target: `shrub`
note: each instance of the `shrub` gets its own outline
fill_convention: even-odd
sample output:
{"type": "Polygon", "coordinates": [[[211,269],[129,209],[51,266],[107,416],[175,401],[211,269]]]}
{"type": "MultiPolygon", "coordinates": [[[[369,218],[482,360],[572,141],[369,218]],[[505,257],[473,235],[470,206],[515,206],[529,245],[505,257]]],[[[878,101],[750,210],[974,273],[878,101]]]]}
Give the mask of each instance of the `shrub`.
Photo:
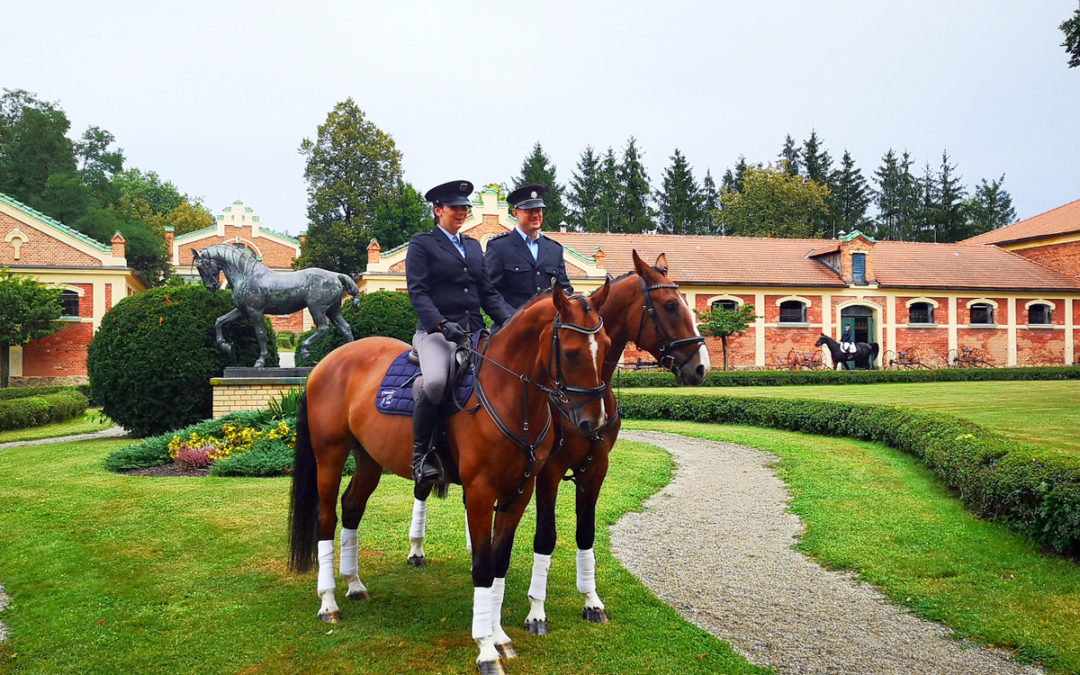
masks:
{"type": "Polygon", "coordinates": [[[213,460],[211,458],[212,454],[217,450],[213,445],[202,445],[190,446],[186,444],[177,451],[174,461],[182,468],[187,470],[196,469],[203,469],[209,466],[213,460]]]}
{"type": "Polygon", "coordinates": [[[262,411],[243,411],[229,414],[218,419],[207,420],[187,427],[183,429],[149,438],[134,444],[124,446],[109,454],[104,461],[105,467],[112,471],[122,471],[164,465],[172,461],[169,452],[169,445],[175,436],[189,437],[193,434],[209,437],[222,436],[225,424],[235,424],[243,426],[258,426],[266,421],[266,414],[262,411]]]}
{"type": "Polygon", "coordinates": [[[296,347],[297,341],[297,337],[296,333],[289,331],[282,331],[277,334],[277,343],[279,348],[292,349],[296,347]]]}
{"type": "MultiPolygon", "coordinates": [[[[839,370],[787,371],[710,371],[702,386],[724,387],[729,386],[765,386],[896,383],[959,381],[1063,380],[1080,379],[1080,367],[1072,366],[1041,367],[946,369],[847,371],[839,370]]],[[[671,373],[657,369],[645,371],[620,370],[616,374],[614,386],[630,388],[637,387],[679,387],[671,373]]]]}
{"type": "MultiPolygon", "coordinates": [[[[209,380],[222,374],[225,366],[250,366],[258,357],[258,346],[251,322],[245,319],[226,325],[224,338],[234,346],[231,356],[221,352],[215,344],[214,323],[217,318],[233,309],[229,291],[210,292],[201,286],[189,285],[151,289],[124,299],[106,313],[97,333],[89,346],[87,363],[94,400],[102,405],[105,414],[137,436],[146,436],[185,426],[210,416],[212,409],[212,390],[209,380]]],[[[264,320],[267,329],[268,365],[277,365],[276,341],[268,320],[264,320]]]]}
{"type": "Polygon", "coordinates": [[[674,396],[624,392],[619,401],[621,413],[628,418],[681,420],[694,422],[749,425],[879,442],[916,456],[947,485],[956,490],[965,504],[975,513],[1006,524],[1058,552],[1075,555],[1080,552],[1080,459],[1010,441],[970,422],[948,415],[892,407],[813,400],[686,395],[674,396]]]}
{"type": "Polygon", "coordinates": [[[71,388],[52,393],[9,399],[0,399],[0,430],[22,429],[52,423],[65,421],[84,414],[88,404],[87,397],[71,388]]]}
{"type": "MultiPolygon", "coordinates": [[[[377,291],[359,296],[358,307],[353,307],[352,303],[346,303],[342,312],[344,318],[350,324],[355,339],[377,335],[393,337],[410,344],[416,327],[417,316],[409,302],[407,293],[400,291],[377,291]]],[[[332,326],[330,332],[324,336],[311,347],[309,359],[302,359],[298,350],[296,362],[296,366],[307,367],[314,366],[331,351],[345,343],[344,337],[332,326]]],[[[312,335],[315,331],[308,331],[298,336],[298,344],[312,335]]]]}

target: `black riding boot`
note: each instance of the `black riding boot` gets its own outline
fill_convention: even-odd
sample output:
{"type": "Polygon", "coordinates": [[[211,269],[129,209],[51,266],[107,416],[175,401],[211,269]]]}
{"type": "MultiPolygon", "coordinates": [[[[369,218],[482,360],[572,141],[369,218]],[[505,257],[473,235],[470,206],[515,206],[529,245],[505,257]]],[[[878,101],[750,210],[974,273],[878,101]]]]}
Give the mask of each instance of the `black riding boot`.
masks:
{"type": "Polygon", "coordinates": [[[432,438],[435,432],[439,416],[438,406],[430,401],[423,391],[416,401],[413,417],[413,434],[414,438],[413,455],[413,475],[416,482],[421,484],[435,482],[442,478],[442,471],[439,463],[434,454],[432,438]]]}

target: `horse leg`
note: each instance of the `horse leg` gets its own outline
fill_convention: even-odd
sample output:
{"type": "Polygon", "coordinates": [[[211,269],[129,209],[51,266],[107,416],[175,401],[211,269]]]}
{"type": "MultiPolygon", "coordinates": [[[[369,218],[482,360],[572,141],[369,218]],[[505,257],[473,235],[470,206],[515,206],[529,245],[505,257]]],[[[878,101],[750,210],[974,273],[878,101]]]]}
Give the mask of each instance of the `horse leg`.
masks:
{"type": "Polygon", "coordinates": [[[334,536],[337,525],[337,515],[336,510],[338,493],[345,461],[349,453],[347,449],[343,447],[340,452],[327,452],[324,445],[322,460],[319,464],[318,489],[320,504],[319,524],[317,533],[318,559],[318,572],[317,593],[321,599],[321,606],[318,615],[323,622],[336,623],[341,622],[341,614],[335,598],[336,581],[334,575],[334,536]]]}
{"type": "Polygon", "coordinates": [[[426,532],[426,510],[427,500],[434,486],[433,482],[414,485],[414,501],[409,534],[410,551],[407,560],[408,565],[416,567],[424,567],[426,562],[423,544],[426,532]]]}
{"type": "Polygon", "coordinates": [[[350,342],[354,341],[354,336],[350,325],[343,317],[339,306],[331,306],[327,314],[330,320],[338,329],[342,334],[346,342],[350,342]]]}
{"type": "Polygon", "coordinates": [[[348,487],[341,498],[342,510],[341,548],[339,572],[349,586],[345,596],[351,600],[363,600],[369,597],[368,591],[361,581],[358,574],[358,526],[363,516],[369,497],[376,488],[382,475],[382,470],[363,448],[358,448],[353,452],[356,462],[356,469],[348,487]]]}
{"type": "Polygon", "coordinates": [[[264,367],[266,358],[268,354],[266,343],[266,332],[263,313],[252,311],[249,315],[253,325],[254,330],[260,350],[260,355],[253,367],[260,368],[264,367]]]}
{"type": "Polygon", "coordinates": [[[603,624],[608,622],[605,606],[596,592],[594,543],[595,537],[595,517],[597,500],[608,469],[608,452],[610,448],[606,447],[602,452],[597,448],[586,472],[579,475],[576,495],[577,589],[586,597],[582,617],[587,621],[603,624]]]}
{"type": "Polygon", "coordinates": [[[216,342],[219,348],[226,354],[231,354],[232,348],[230,344],[225,341],[222,330],[222,326],[227,323],[237,320],[243,316],[243,312],[239,308],[234,308],[233,310],[215,319],[216,342]]]}
{"type": "Polygon", "coordinates": [[[499,653],[495,645],[492,622],[493,594],[494,571],[492,541],[492,522],[494,511],[495,495],[493,490],[479,481],[463,486],[469,496],[467,501],[468,523],[472,544],[472,576],[474,592],[471,635],[479,647],[477,666],[482,675],[504,673],[499,653]]]}
{"type": "Polygon", "coordinates": [[[317,313],[313,308],[309,308],[317,331],[311,335],[300,344],[300,356],[301,360],[305,360],[309,358],[309,350],[311,345],[329,332],[330,328],[326,315],[321,313],[317,313]]]}
{"type": "Polygon", "coordinates": [[[549,631],[545,608],[547,581],[551,560],[557,538],[555,523],[555,506],[562,474],[562,466],[557,466],[549,460],[542,468],[536,479],[536,499],[537,521],[534,539],[534,558],[531,581],[528,591],[530,609],[525,621],[525,632],[537,635],[547,635],[549,631]]]}
{"type": "Polygon", "coordinates": [[[500,511],[495,515],[493,549],[494,577],[491,590],[491,624],[492,636],[496,649],[501,657],[507,660],[515,658],[517,655],[510,638],[501,627],[502,606],[505,587],[505,578],[509,568],[514,538],[518,525],[531,497],[532,487],[531,481],[521,494],[512,493],[500,497],[500,504],[507,504],[508,508],[500,511]]]}

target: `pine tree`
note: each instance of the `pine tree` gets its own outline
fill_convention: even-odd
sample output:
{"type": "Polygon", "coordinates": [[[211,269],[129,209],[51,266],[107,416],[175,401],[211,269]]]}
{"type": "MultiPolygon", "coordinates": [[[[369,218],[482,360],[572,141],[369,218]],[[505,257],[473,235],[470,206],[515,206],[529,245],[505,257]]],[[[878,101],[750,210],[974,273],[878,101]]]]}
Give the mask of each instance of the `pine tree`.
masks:
{"type": "Polygon", "coordinates": [[[631,233],[647,232],[654,229],[651,211],[651,189],[646,170],[641,160],[635,138],[631,136],[624,151],[622,161],[618,167],[618,175],[620,190],[618,205],[620,231],[631,233]]]}
{"type": "Polygon", "coordinates": [[[744,189],[744,175],[748,166],[745,156],[740,156],[733,170],[731,169],[726,170],[722,178],[721,188],[729,191],[742,192],[744,189]]]}
{"type": "Polygon", "coordinates": [[[989,182],[984,178],[975,189],[974,195],[965,202],[965,213],[966,217],[964,231],[959,234],[958,239],[970,237],[1011,224],[1016,221],[1016,214],[1012,204],[1011,194],[1002,187],[1006,176],[1002,175],[998,180],[989,182]]]}
{"type": "Polygon", "coordinates": [[[899,164],[894,151],[890,148],[883,157],[881,166],[875,170],[874,179],[877,186],[875,197],[878,213],[874,234],[877,238],[899,240],[899,225],[902,199],[901,192],[901,180],[899,164]]]}
{"type": "Polygon", "coordinates": [[[711,171],[707,170],[702,186],[703,204],[706,219],[704,226],[703,234],[710,234],[716,232],[716,221],[720,207],[720,196],[715,183],[711,175],[711,171]]]}
{"type": "Polygon", "coordinates": [[[538,141],[534,146],[531,153],[523,162],[520,175],[512,180],[515,189],[529,184],[541,184],[547,186],[548,190],[543,200],[546,206],[545,221],[549,229],[553,228],[557,229],[566,218],[566,214],[562,199],[563,189],[556,179],[556,170],[542,149],[541,145],[538,141]]]}
{"type": "Polygon", "coordinates": [[[801,166],[799,156],[799,150],[796,146],[794,140],[789,133],[785,138],[783,147],[778,157],[781,166],[788,174],[793,176],[800,174],[801,166]]]}
{"type": "Polygon", "coordinates": [[[961,182],[962,178],[955,175],[956,165],[949,163],[949,157],[947,151],[943,151],[941,167],[938,176],[938,186],[940,191],[938,215],[939,214],[938,228],[939,238],[935,241],[954,242],[964,237],[963,233],[966,229],[966,217],[963,204],[966,195],[966,191],[961,182]]]}
{"type": "Polygon", "coordinates": [[[917,180],[918,206],[913,216],[912,239],[919,241],[934,242],[938,241],[939,233],[938,228],[940,223],[941,191],[937,176],[933,172],[929,163],[924,166],[923,176],[917,180]]]}
{"type": "Polygon", "coordinates": [[[603,180],[601,169],[601,159],[593,150],[592,146],[587,146],[581,156],[569,184],[567,194],[567,221],[573,229],[578,231],[599,232],[604,230],[603,222],[598,220],[601,216],[600,202],[602,194],[603,180]]]}
{"type": "Polygon", "coordinates": [[[840,168],[834,172],[831,182],[832,188],[829,220],[830,226],[829,236],[835,238],[841,230],[848,232],[856,230],[865,231],[868,227],[866,212],[871,200],[871,194],[866,181],[859,169],[855,167],[854,161],[849,152],[845,149],[840,168]]]}
{"type": "MultiPolygon", "coordinates": [[[[820,140],[816,134],[816,130],[812,130],[810,137],[804,141],[803,147],[799,152],[804,177],[832,191],[830,183],[833,171],[831,158],[828,152],[822,149],[820,140]]],[[[829,214],[835,206],[831,195],[826,198],[827,212],[816,211],[811,218],[812,236],[817,237],[825,236],[830,228],[829,214]]]]}
{"type": "Polygon", "coordinates": [[[671,158],[671,164],[664,172],[661,190],[656,194],[658,232],[673,234],[700,234],[707,228],[707,213],[704,209],[704,201],[703,196],[685,156],[676,148],[671,158]]]}
{"type": "Polygon", "coordinates": [[[913,161],[909,152],[905,151],[901,156],[899,163],[900,208],[899,217],[899,225],[901,240],[914,240],[915,222],[920,207],[919,202],[919,196],[918,181],[911,171],[913,161]]]}
{"type": "Polygon", "coordinates": [[[599,183],[600,193],[597,216],[591,225],[600,228],[594,231],[611,232],[625,231],[620,226],[618,206],[621,190],[618,174],[618,165],[613,149],[609,146],[603,157],[600,169],[600,179],[599,183]]]}

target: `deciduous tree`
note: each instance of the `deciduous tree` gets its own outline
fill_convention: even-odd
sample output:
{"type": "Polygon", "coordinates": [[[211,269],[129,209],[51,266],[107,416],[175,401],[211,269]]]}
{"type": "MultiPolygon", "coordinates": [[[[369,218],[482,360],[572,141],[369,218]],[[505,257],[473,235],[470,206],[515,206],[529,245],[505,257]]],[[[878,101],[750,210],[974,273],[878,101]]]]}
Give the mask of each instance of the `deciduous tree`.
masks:
{"type": "MultiPolygon", "coordinates": [[[[378,241],[381,248],[385,250],[399,246],[409,240],[415,233],[432,229],[433,217],[429,204],[411,184],[403,183],[390,198],[376,206],[371,223],[372,236],[378,241]]],[[[362,269],[366,269],[366,258],[365,263],[362,269]]]]}
{"type": "Polygon", "coordinates": [[[1080,67],[1080,8],[1078,8],[1071,17],[1062,23],[1059,27],[1065,37],[1065,41],[1061,44],[1065,49],[1068,56],[1068,68],[1080,67]]]}
{"type": "Polygon", "coordinates": [[[707,311],[694,310],[699,319],[699,329],[702,335],[721,338],[724,357],[724,370],[727,371],[729,367],[728,346],[728,337],[741,334],[749,327],[750,322],[758,318],[755,313],[754,305],[747,303],[739,306],[735,309],[726,309],[719,304],[715,304],[707,311]]]}
{"type": "Polygon", "coordinates": [[[13,274],[5,266],[0,271],[0,387],[7,387],[9,380],[10,347],[23,345],[51,334],[63,326],[56,321],[62,313],[59,301],[62,289],[48,286],[29,276],[13,274]]]}
{"type": "Polygon", "coordinates": [[[743,192],[722,188],[720,217],[724,232],[729,235],[804,238],[812,236],[811,216],[819,212],[827,212],[826,198],[829,193],[827,188],[801,176],[791,176],[783,168],[769,167],[747,167],[743,175],[743,192]]]}

